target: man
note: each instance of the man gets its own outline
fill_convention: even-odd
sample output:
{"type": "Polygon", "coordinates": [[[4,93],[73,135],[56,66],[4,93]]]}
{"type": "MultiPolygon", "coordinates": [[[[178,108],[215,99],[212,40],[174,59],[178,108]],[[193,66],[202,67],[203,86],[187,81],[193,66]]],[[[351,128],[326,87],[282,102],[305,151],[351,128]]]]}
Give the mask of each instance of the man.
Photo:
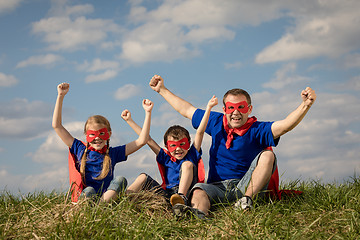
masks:
{"type": "MultiPolygon", "coordinates": [[[[234,89],[230,90],[224,95],[223,102],[223,113],[211,112],[206,131],[212,138],[212,144],[210,150],[209,171],[207,184],[199,183],[192,188],[190,196],[191,207],[180,205],[174,208],[175,214],[181,214],[185,211],[190,210],[197,216],[207,216],[212,203],[238,200],[235,206],[244,209],[252,208],[252,198],[266,188],[276,165],[276,157],[272,151],[267,150],[267,147],[274,146],[278,144],[280,136],[291,130],[299,124],[306,114],[316,99],[315,91],[308,87],[301,92],[302,102],[299,107],[282,120],[273,122],[260,122],[254,117],[249,118],[253,108],[249,94],[245,91],[241,89],[234,89]],[[249,183],[244,195],[239,190],[249,183]],[[253,161],[257,157],[257,161],[253,161]]],[[[204,111],[196,108],[188,102],[174,94],[164,86],[164,81],[162,77],[158,75],[154,75],[149,84],[152,89],[157,92],[177,111],[185,117],[191,120],[194,128],[198,127],[204,111]]]]}

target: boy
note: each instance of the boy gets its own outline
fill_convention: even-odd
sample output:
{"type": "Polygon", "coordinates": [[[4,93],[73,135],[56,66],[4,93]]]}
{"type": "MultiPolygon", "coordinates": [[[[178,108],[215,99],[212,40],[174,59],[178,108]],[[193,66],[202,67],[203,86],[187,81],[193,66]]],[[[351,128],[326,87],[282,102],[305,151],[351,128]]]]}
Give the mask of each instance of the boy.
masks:
{"type": "MultiPolygon", "coordinates": [[[[209,101],[205,112],[195,136],[194,142],[192,146],[190,146],[190,136],[188,131],[183,127],[176,125],[169,128],[164,135],[164,143],[167,149],[162,149],[151,137],[147,143],[156,155],[156,160],[164,170],[163,178],[165,185],[163,190],[158,183],[145,173],[140,174],[136,180],[128,188],[127,192],[137,192],[141,190],[155,189],[159,192],[162,192],[168,198],[170,198],[170,202],[173,207],[178,203],[187,205],[188,190],[198,181],[197,167],[201,157],[201,146],[204,134],[211,110],[218,102],[217,98],[214,95],[209,101]]],[[[122,117],[138,135],[140,131],[142,130],[133,120],[129,111],[125,110],[122,114],[122,117]]]]}

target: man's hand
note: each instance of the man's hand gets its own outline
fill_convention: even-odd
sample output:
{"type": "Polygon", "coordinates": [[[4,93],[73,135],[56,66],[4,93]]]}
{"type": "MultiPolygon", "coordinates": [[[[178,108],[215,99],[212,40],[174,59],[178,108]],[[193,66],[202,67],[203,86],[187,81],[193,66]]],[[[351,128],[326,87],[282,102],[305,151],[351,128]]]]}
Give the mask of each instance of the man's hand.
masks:
{"type": "Polygon", "coordinates": [[[158,75],[154,75],[151,79],[149,83],[150,87],[155,91],[159,93],[161,88],[164,88],[164,81],[162,77],[158,75]]]}
{"type": "Polygon", "coordinates": [[[316,98],[316,94],[314,90],[309,87],[306,88],[306,89],[301,92],[301,96],[303,101],[305,105],[305,106],[309,106],[309,107],[315,102],[316,98]]]}
{"type": "Polygon", "coordinates": [[[69,89],[69,85],[70,87],[69,83],[62,83],[57,86],[58,94],[58,95],[63,96],[64,96],[68,93],[69,89]]]}

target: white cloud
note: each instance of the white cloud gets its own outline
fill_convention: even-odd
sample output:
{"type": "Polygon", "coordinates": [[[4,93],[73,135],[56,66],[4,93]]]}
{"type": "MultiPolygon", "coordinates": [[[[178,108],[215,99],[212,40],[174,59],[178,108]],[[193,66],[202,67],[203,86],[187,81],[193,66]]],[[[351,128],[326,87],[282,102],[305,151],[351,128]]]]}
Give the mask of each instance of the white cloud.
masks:
{"type": "Polygon", "coordinates": [[[346,57],[344,63],[345,68],[360,68],[360,54],[356,53],[358,54],[351,54],[347,56],[346,57]]]}
{"type": "Polygon", "coordinates": [[[5,188],[0,190],[4,190],[9,191],[13,194],[18,193],[15,191],[23,190],[20,185],[23,181],[23,176],[17,175],[13,175],[10,173],[5,169],[0,169],[0,179],[1,185],[5,188]]]}
{"type": "Polygon", "coordinates": [[[251,1],[241,1],[234,0],[226,1],[226,3],[220,4],[215,0],[200,0],[194,1],[192,0],[178,1],[179,2],[167,0],[155,10],[147,11],[144,7],[136,5],[131,9],[130,20],[136,23],[153,21],[155,22],[170,21],[178,25],[181,25],[189,27],[196,26],[222,26],[229,25],[234,26],[238,24],[246,24],[257,25],[266,20],[272,20],[284,15],[281,9],[285,8],[290,5],[287,1],[280,1],[269,3],[266,8],[263,8],[263,3],[251,1]]]}
{"type": "Polygon", "coordinates": [[[356,76],[352,78],[346,83],[345,83],[348,87],[348,89],[359,91],[360,91],[360,75],[358,76],[356,76]]]}
{"type": "Polygon", "coordinates": [[[127,23],[136,27],[125,32],[121,27],[111,20],[101,19],[90,19],[82,16],[94,12],[94,7],[89,4],[70,6],[68,1],[54,1],[50,17],[33,23],[33,32],[44,36],[44,41],[49,44],[49,49],[54,51],[65,50],[82,50],[91,45],[95,45],[102,49],[112,49],[121,48],[120,59],[134,63],[161,61],[169,62],[179,59],[191,58],[200,55],[203,44],[219,41],[229,41],[235,38],[235,28],[251,25],[255,26],[276,19],[283,17],[293,18],[295,25],[286,32],[278,41],[267,47],[256,56],[256,63],[262,63],[292,60],[322,56],[328,56],[332,57],[351,52],[359,47],[357,39],[360,31],[356,26],[357,17],[358,1],[349,1],[345,4],[337,1],[321,1],[291,2],[283,0],[268,3],[265,9],[262,2],[246,1],[228,1],[222,5],[215,0],[195,0],[175,1],[165,0],[157,8],[148,9],[141,5],[143,1],[132,1],[127,23]],[[121,40],[109,41],[108,36],[114,33],[119,35],[121,40]]]}
{"type": "Polygon", "coordinates": [[[94,7],[90,4],[84,4],[84,5],[66,6],[65,13],[65,15],[69,16],[76,15],[83,15],[91,13],[94,11],[94,7]]]}
{"type": "Polygon", "coordinates": [[[167,103],[162,103],[158,108],[160,113],[152,116],[152,126],[160,127],[165,131],[161,134],[164,134],[167,128],[173,125],[180,125],[188,129],[192,129],[191,121],[190,121],[186,118],[183,117],[176,111],[167,103]]]}
{"type": "Polygon", "coordinates": [[[16,98],[8,102],[1,102],[0,105],[0,116],[8,118],[21,118],[26,116],[27,117],[49,117],[49,113],[52,113],[53,108],[54,107],[49,104],[41,101],[32,101],[32,102],[26,99],[20,98],[16,98]]]}
{"type": "Polygon", "coordinates": [[[11,75],[7,75],[3,73],[0,72],[0,87],[10,87],[16,85],[18,82],[18,80],[15,76],[11,75]]]}
{"type": "MultiPolygon", "coordinates": [[[[36,190],[44,191],[45,190],[49,191],[56,190],[67,190],[69,186],[68,179],[68,148],[56,134],[54,131],[48,131],[46,139],[35,152],[31,152],[26,155],[36,163],[41,164],[41,173],[24,176],[18,175],[12,175],[8,172],[4,177],[12,179],[11,181],[16,182],[17,188],[21,189],[21,191],[29,192],[33,192],[36,190]]],[[[75,137],[83,141],[84,136],[83,132],[84,122],[72,122],[64,124],[64,127],[75,137]]],[[[16,189],[11,182],[7,187],[12,190],[16,189]]]]}
{"type": "Polygon", "coordinates": [[[93,73],[94,74],[89,75],[85,78],[85,82],[88,83],[92,82],[105,81],[113,78],[117,76],[118,72],[122,70],[122,67],[120,67],[120,63],[117,61],[102,60],[98,58],[97,58],[90,62],[86,61],[85,60],[83,64],[78,65],[77,70],[82,71],[93,73]]]}
{"type": "Polygon", "coordinates": [[[47,191],[52,192],[50,191],[56,190],[61,191],[69,189],[68,168],[67,163],[65,158],[65,163],[61,166],[53,167],[50,169],[45,169],[41,174],[35,175],[29,175],[25,177],[22,182],[22,186],[26,192],[43,191],[47,191]]]}
{"type": "Polygon", "coordinates": [[[231,63],[225,63],[224,65],[225,69],[238,69],[242,67],[242,63],[239,61],[231,63]]]}
{"type": "Polygon", "coordinates": [[[268,4],[266,9],[259,3],[254,3],[254,1],[243,2],[235,1],[225,1],[227,2],[219,5],[218,1],[204,0],[190,1],[165,1],[157,8],[149,11],[138,3],[133,5],[130,12],[129,21],[138,25],[138,27],[126,34],[122,47],[122,52],[121,57],[132,62],[163,61],[170,61],[198,56],[201,52],[201,44],[217,41],[224,41],[233,40],[235,36],[235,31],[230,27],[247,24],[256,25],[266,20],[276,19],[283,15],[282,10],[286,1],[273,4],[268,4]]]}
{"type": "Polygon", "coordinates": [[[88,83],[101,81],[105,81],[110,79],[116,77],[118,73],[114,70],[106,70],[105,72],[98,74],[94,74],[90,75],[85,78],[85,82],[88,83]]]}
{"type": "Polygon", "coordinates": [[[184,40],[185,36],[181,33],[181,29],[180,27],[164,22],[162,23],[151,23],[145,24],[138,28],[127,34],[122,46],[121,58],[136,63],[146,62],[171,61],[181,58],[189,58],[198,54],[197,49],[190,50],[184,46],[184,40]],[[163,36],[160,39],[159,36],[163,36]]]}
{"type": "MultiPolygon", "coordinates": [[[[40,145],[36,152],[30,154],[34,162],[50,164],[66,165],[67,161],[65,160],[67,159],[68,147],[64,144],[60,138],[55,132],[56,131],[51,131],[48,135],[44,143],[40,145]]],[[[83,140],[84,136],[83,132],[84,126],[84,122],[71,122],[63,125],[75,138],[83,140]]]]}
{"type": "Polygon", "coordinates": [[[30,139],[35,138],[40,136],[50,129],[51,125],[50,126],[52,112],[53,108],[48,104],[40,101],[36,101],[30,102],[25,99],[15,99],[9,102],[0,102],[0,138],[13,138],[30,139]]]}
{"type": "Polygon", "coordinates": [[[266,88],[279,89],[283,88],[289,85],[301,82],[309,82],[311,79],[307,77],[296,75],[296,67],[297,69],[296,63],[288,63],[283,66],[275,73],[276,77],[268,82],[261,85],[266,88]]]}
{"type": "Polygon", "coordinates": [[[286,61],[307,58],[312,58],[321,56],[334,57],[348,53],[359,48],[358,37],[360,33],[360,29],[353,23],[358,22],[358,10],[360,6],[360,1],[353,0],[346,3],[335,1],[318,1],[298,9],[294,7],[290,9],[289,15],[295,19],[295,26],[291,29],[280,39],[271,45],[267,47],[256,56],[256,63],[264,63],[280,61],[286,61]]]}
{"type": "Polygon", "coordinates": [[[117,89],[114,96],[116,100],[122,100],[127,99],[140,94],[141,90],[141,86],[131,84],[127,84],[117,89]]]}
{"type": "Polygon", "coordinates": [[[78,69],[84,71],[90,72],[94,72],[103,70],[112,69],[118,69],[119,67],[119,62],[115,61],[110,61],[102,60],[98,58],[96,58],[90,63],[86,61],[83,64],[79,65],[78,69]]]}
{"type": "Polygon", "coordinates": [[[360,75],[352,77],[348,80],[341,83],[335,83],[333,84],[333,88],[339,90],[345,90],[360,91],[360,75]]]}
{"type": "Polygon", "coordinates": [[[12,138],[29,139],[36,138],[42,135],[45,131],[49,130],[49,126],[50,126],[49,122],[51,122],[50,118],[46,119],[47,118],[31,117],[26,117],[19,119],[8,119],[0,116],[0,134],[1,138],[12,138]]]}
{"type": "Polygon", "coordinates": [[[67,163],[65,158],[65,163],[61,166],[57,165],[53,165],[52,167],[47,169],[43,169],[44,171],[39,174],[26,175],[18,174],[13,174],[4,169],[0,170],[0,180],[4,189],[1,190],[8,191],[16,197],[19,193],[24,194],[37,191],[41,192],[46,191],[50,192],[56,189],[61,191],[69,189],[68,170],[67,163]]]}
{"type": "Polygon", "coordinates": [[[22,1],[23,0],[0,0],[0,14],[6,12],[12,11],[19,6],[22,1]]]}
{"type": "Polygon", "coordinates": [[[54,51],[65,50],[69,50],[71,51],[85,48],[90,45],[96,45],[107,39],[108,33],[115,33],[119,31],[119,27],[111,20],[95,19],[88,19],[84,17],[79,17],[73,20],[66,16],[61,17],[50,17],[39,21],[32,24],[32,29],[33,33],[44,35],[43,41],[49,44],[48,49],[54,51]]]}
{"type": "Polygon", "coordinates": [[[49,66],[53,65],[58,62],[63,60],[63,57],[62,57],[58,55],[50,54],[46,54],[48,55],[33,56],[23,61],[19,62],[16,66],[16,68],[21,68],[33,65],[45,65],[49,66]]]}

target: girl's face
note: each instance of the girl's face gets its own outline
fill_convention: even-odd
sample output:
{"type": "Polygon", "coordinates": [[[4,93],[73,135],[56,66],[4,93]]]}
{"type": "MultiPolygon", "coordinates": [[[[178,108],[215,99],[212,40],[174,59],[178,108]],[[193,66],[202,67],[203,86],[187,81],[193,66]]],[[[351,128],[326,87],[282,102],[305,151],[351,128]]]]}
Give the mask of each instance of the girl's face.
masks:
{"type": "Polygon", "coordinates": [[[107,142],[107,139],[109,139],[111,135],[111,132],[108,132],[108,131],[105,125],[96,123],[89,123],[87,126],[87,138],[90,145],[92,147],[96,150],[100,150],[103,149],[107,142]]]}
{"type": "Polygon", "coordinates": [[[169,144],[169,142],[168,142],[169,146],[166,146],[168,149],[171,155],[172,156],[176,158],[177,160],[181,160],[185,157],[189,150],[189,147],[185,149],[181,147],[186,145],[186,143],[180,140],[186,138],[187,139],[185,135],[178,136],[180,137],[178,138],[174,138],[173,136],[169,135],[167,141],[172,141],[180,142],[179,143],[177,147],[175,144],[169,144]],[[173,146],[176,149],[172,149],[173,146]],[[170,149],[168,148],[170,147],[170,149]]]}

